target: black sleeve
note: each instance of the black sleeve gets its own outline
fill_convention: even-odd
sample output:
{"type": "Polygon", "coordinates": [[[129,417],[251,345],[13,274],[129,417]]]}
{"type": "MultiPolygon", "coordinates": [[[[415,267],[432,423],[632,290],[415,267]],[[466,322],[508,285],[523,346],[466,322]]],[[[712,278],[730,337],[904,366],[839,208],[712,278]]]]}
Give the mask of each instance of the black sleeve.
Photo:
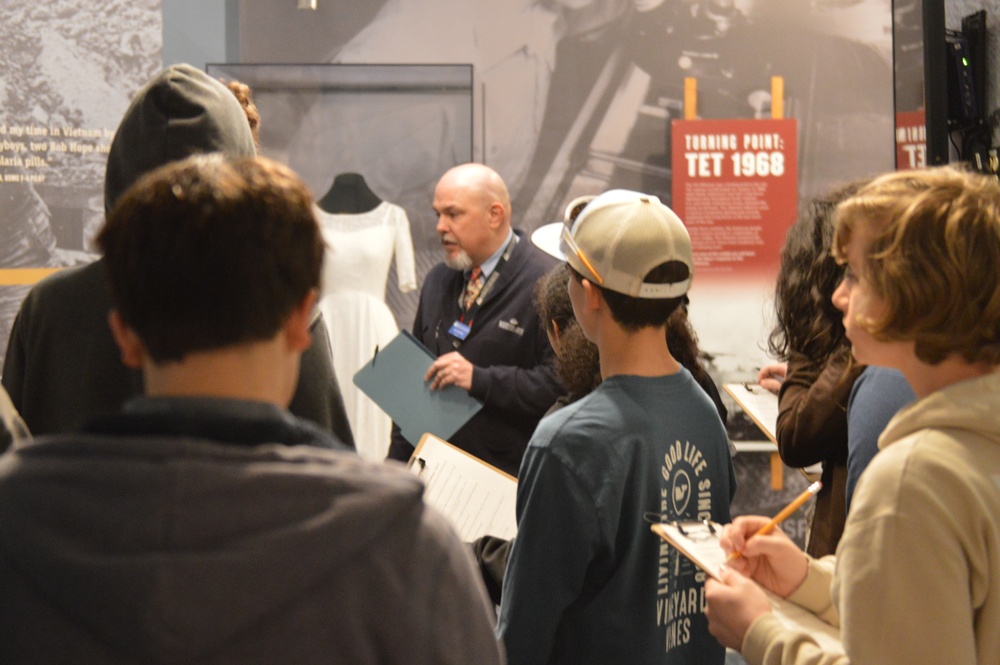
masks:
{"type": "Polygon", "coordinates": [[[312,421],[324,429],[333,433],[342,442],[351,449],[355,449],[354,439],[347,416],[343,399],[333,366],[330,341],[327,328],[321,314],[317,314],[310,328],[313,344],[302,354],[298,384],[288,410],[299,417],[312,421]]]}
{"type": "Polygon", "coordinates": [[[487,535],[479,538],[471,543],[473,557],[478,564],[483,581],[492,602],[496,605],[500,605],[503,581],[513,541],[487,535]]]}
{"type": "Polygon", "coordinates": [[[399,426],[393,423],[392,428],[390,445],[386,459],[407,462],[415,449],[415,446],[408,442],[401,434],[399,426]]]}

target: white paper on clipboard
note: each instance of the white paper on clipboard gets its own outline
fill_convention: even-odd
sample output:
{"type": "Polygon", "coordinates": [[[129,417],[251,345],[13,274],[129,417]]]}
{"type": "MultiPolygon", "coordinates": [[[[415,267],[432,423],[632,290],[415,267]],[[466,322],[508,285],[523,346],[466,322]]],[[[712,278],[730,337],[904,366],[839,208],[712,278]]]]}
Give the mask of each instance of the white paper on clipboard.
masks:
{"type": "Polygon", "coordinates": [[[516,502],[517,480],[508,474],[440,438],[428,433],[422,437],[409,461],[409,466],[425,483],[425,501],[449,519],[463,542],[470,542],[484,535],[491,535],[506,539],[512,539],[517,531],[515,510],[516,502]]]}

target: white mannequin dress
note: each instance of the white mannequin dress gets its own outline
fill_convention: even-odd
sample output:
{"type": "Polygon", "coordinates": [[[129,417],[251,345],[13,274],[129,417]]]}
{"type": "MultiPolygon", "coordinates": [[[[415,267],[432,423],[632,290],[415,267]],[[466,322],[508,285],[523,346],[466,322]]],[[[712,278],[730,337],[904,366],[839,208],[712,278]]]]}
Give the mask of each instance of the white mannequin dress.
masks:
{"type": "Polygon", "coordinates": [[[384,299],[391,262],[395,256],[399,290],[404,292],[416,289],[414,253],[407,214],[400,206],[385,201],[371,211],[355,214],[330,214],[317,207],[316,212],[327,248],[323,268],[320,307],[330,333],[335,371],[340,385],[358,453],[366,459],[380,461],[385,459],[390,439],[391,419],[353,384],[353,376],[373,355],[376,345],[383,347],[399,333],[398,325],[384,299]]]}

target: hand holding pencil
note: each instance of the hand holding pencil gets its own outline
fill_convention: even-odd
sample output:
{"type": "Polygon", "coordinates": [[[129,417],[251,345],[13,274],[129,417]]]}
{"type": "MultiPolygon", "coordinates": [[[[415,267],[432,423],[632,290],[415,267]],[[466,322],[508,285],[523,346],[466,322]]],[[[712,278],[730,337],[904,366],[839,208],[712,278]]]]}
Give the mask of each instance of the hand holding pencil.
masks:
{"type": "Polygon", "coordinates": [[[797,588],[805,578],[808,566],[808,558],[802,550],[782,532],[774,528],[799,508],[821,488],[818,482],[813,484],[773,518],[758,516],[748,516],[738,517],[724,529],[720,542],[724,550],[728,553],[727,566],[756,581],[779,596],[785,597],[797,588]]]}
{"type": "MultiPolygon", "coordinates": [[[[779,524],[786,519],[822,488],[821,481],[817,481],[812,484],[789,504],[784,508],[773,518],[754,533],[754,536],[765,535],[769,533],[779,524]]],[[[727,563],[742,555],[742,551],[736,550],[728,554],[727,563]]]]}

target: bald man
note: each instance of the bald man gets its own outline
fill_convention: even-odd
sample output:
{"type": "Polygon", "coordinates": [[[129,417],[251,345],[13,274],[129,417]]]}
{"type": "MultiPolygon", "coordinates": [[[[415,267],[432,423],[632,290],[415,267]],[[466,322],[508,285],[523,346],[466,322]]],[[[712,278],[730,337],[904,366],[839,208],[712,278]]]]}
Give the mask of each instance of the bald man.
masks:
{"type": "MultiPolygon", "coordinates": [[[[555,264],[552,259],[534,247],[522,231],[511,228],[511,206],[506,186],[498,174],[484,165],[471,163],[452,168],[441,177],[435,189],[433,207],[438,217],[437,227],[445,258],[426,275],[413,325],[413,334],[438,356],[426,375],[433,391],[455,384],[483,402],[485,407],[450,438],[452,443],[516,477],[525,448],[537,423],[563,390],[554,372],[554,353],[532,303],[535,282],[555,264]]],[[[394,425],[389,459],[408,460],[416,442],[405,440],[394,425]]]]}

